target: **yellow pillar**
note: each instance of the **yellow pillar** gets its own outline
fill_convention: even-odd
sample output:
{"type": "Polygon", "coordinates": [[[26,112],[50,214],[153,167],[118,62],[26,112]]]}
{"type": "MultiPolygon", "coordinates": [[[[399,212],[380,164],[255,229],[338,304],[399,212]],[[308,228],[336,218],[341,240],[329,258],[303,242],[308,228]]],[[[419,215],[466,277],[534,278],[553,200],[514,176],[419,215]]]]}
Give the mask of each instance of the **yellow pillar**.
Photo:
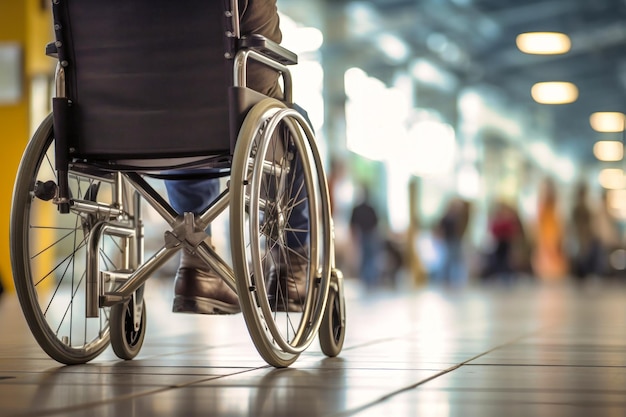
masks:
{"type": "Polygon", "coordinates": [[[0,223],[0,278],[5,289],[13,289],[9,245],[9,232],[11,200],[15,176],[23,150],[30,136],[30,82],[36,75],[49,73],[53,64],[51,59],[46,57],[44,53],[45,44],[51,40],[51,18],[47,1],[35,0],[22,0],[18,1],[0,1],[0,45],[16,45],[21,53],[21,79],[17,81],[21,88],[21,95],[11,102],[0,102],[0,119],[2,152],[0,152],[0,223]]]}

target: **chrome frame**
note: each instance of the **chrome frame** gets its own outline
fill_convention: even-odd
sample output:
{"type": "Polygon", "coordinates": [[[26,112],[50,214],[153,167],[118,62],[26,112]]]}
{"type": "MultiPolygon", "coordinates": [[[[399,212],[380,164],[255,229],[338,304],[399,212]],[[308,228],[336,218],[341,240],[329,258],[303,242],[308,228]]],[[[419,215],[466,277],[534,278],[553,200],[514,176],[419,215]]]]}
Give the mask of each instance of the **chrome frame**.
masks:
{"type": "Polygon", "coordinates": [[[283,79],[284,87],[284,101],[292,104],[292,78],[291,73],[287,66],[276,61],[252,49],[243,49],[238,51],[234,59],[233,72],[233,85],[236,87],[247,87],[247,63],[249,59],[252,59],[277,70],[283,79]]]}
{"type": "MultiPolygon", "coordinates": [[[[99,214],[108,219],[96,224],[91,232],[87,246],[86,317],[99,317],[99,308],[127,301],[132,297],[142,298],[143,283],[182,248],[198,255],[220,276],[231,289],[237,292],[233,268],[204,241],[208,235],[204,231],[213,220],[228,208],[230,200],[230,188],[220,194],[217,199],[200,214],[186,213],[179,215],[161,195],[136,172],[114,173],[104,172],[100,175],[82,171],[82,164],[71,165],[68,174],[75,173],[112,184],[114,191],[114,203],[109,205],[92,201],[72,199],[70,207],[74,213],[99,214]],[[134,251],[134,257],[126,260],[126,267],[134,270],[128,273],[119,271],[101,271],[98,256],[101,240],[105,234],[125,238],[126,245],[134,251]],[[143,227],[140,202],[142,198],[167,222],[171,230],[164,232],[164,245],[145,261],[143,250],[143,227]],[[126,191],[131,191],[134,196],[132,216],[125,208],[126,191]],[[121,284],[113,291],[107,292],[103,290],[105,283],[121,284]]],[[[283,79],[284,101],[292,103],[292,78],[288,67],[252,49],[240,49],[235,56],[233,63],[233,82],[235,87],[247,87],[247,66],[249,58],[277,70],[283,79]]],[[[55,97],[62,98],[67,96],[65,69],[63,63],[57,62],[55,73],[55,97]]],[[[237,0],[231,0],[230,10],[225,10],[225,17],[231,19],[233,31],[226,35],[240,40],[240,31],[237,0]]],[[[134,322],[136,329],[141,318],[141,302],[135,302],[134,322]]],[[[262,171],[270,172],[269,163],[265,163],[262,171]]]]}
{"type": "MultiPolygon", "coordinates": [[[[88,258],[87,293],[88,317],[98,317],[99,308],[127,301],[137,293],[153,272],[165,263],[179,250],[183,249],[196,253],[222,277],[227,284],[236,291],[234,273],[232,269],[204,240],[208,235],[203,230],[228,207],[230,192],[226,190],[208,207],[201,214],[186,213],[182,216],[178,216],[168,202],[163,199],[154,188],[150,185],[137,173],[123,173],[123,181],[126,187],[135,192],[137,203],[142,197],[157,211],[170,226],[171,230],[164,232],[164,245],[147,260],[143,261],[143,227],[139,217],[134,217],[131,222],[113,222],[104,221],[97,224],[92,231],[88,245],[88,258]],[[98,253],[101,237],[106,234],[127,238],[136,242],[136,261],[135,270],[130,273],[99,271],[98,253]],[[112,280],[121,284],[115,291],[103,292],[103,280],[112,280]]],[[[80,202],[79,212],[85,206],[90,213],[99,205],[80,202]]],[[[135,317],[141,317],[141,311],[135,311],[135,317]]],[[[141,302],[137,302],[135,306],[140,307],[141,302]]],[[[136,202],[134,208],[139,208],[136,202]]]]}
{"type": "Polygon", "coordinates": [[[65,70],[59,61],[56,66],[55,73],[55,97],[60,98],[66,97],[66,85],[65,70]]]}

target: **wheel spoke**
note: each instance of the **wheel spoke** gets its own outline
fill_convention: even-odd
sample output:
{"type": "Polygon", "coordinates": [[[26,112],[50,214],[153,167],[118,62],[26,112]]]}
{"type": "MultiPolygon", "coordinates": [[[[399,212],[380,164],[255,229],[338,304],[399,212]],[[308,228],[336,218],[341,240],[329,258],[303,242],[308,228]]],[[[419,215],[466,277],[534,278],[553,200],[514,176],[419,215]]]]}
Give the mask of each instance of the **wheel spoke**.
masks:
{"type": "Polygon", "coordinates": [[[316,151],[311,134],[293,131],[300,122],[291,110],[285,110],[282,104],[274,100],[265,100],[253,107],[246,118],[235,151],[231,176],[231,228],[233,260],[242,311],[252,338],[261,356],[273,366],[287,366],[310,344],[321,323],[323,300],[328,291],[328,279],[323,279],[319,291],[303,294],[314,290],[312,270],[322,269],[322,276],[329,271],[330,216],[326,215],[321,219],[305,220],[318,215],[312,211],[321,207],[329,211],[321,158],[312,158],[316,151]],[[265,285],[256,285],[256,291],[247,290],[256,281],[265,285]],[[310,244],[319,245],[313,249],[310,244]],[[315,260],[309,257],[315,253],[315,260]],[[257,132],[262,125],[262,133],[257,132]]]}
{"type": "MultiPolygon", "coordinates": [[[[50,115],[37,130],[27,146],[20,164],[15,183],[15,195],[12,202],[10,239],[12,267],[19,301],[34,337],[45,352],[59,362],[69,364],[85,363],[100,354],[109,344],[109,307],[99,308],[99,319],[86,317],[87,243],[92,229],[100,220],[109,220],[93,214],[87,214],[72,210],[68,213],[61,213],[53,200],[46,201],[35,197],[33,185],[38,179],[60,183],[55,168],[53,125],[50,115]]],[[[87,193],[91,200],[96,201],[98,173],[92,170],[87,177],[71,171],[68,179],[71,198],[80,198],[87,193]]],[[[99,253],[102,267],[107,268],[124,247],[114,238],[99,253]]],[[[113,196],[105,195],[98,201],[114,201],[113,196]]],[[[113,186],[106,186],[106,193],[112,193],[113,186]]],[[[109,181],[110,175],[103,172],[102,178],[109,181]]]]}
{"type": "MultiPolygon", "coordinates": [[[[40,251],[31,256],[31,261],[41,255],[45,252],[57,245],[62,241],[68,237],[74,235],[77,230],[76,228],[67,228],[64,230],[69,230],[71,231],[64,235],[63,236],[40,251]]],[[[53,228],[53,230],[58,230],[60,229],[53,228]]]]}
{"type": "Polygon", "coordinates": [[[76,248],[73,252],[68,255],[62,260],[51,270],[44,276],[33,284],[36,287],[40,285],[40,284],[48,278],[60,267],[67,261],[75,255],[78,251],[84,247],[85,247],[85,242],[84,239],[80,246],[76,248]]]}

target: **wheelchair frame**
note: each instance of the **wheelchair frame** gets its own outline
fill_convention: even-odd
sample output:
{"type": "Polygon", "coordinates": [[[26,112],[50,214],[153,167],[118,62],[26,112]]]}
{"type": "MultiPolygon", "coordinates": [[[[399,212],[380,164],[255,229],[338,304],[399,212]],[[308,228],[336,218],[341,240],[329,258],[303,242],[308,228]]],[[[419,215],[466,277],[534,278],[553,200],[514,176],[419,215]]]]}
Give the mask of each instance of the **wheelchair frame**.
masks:
{"type": "MultiPolygon", "coordinates": [[[[292,107],[292,81],[288,66],[298,63],[295,54],[257,34],[241,37],[236,0],[228,0],[222,13],[233,26],[225,28],[226,60],[232,60],[233,89],[244,94],[238,101],[238,115],[231,114],[231,128],[236,125],[237,137],[231,157],[214,159],[209,155],[179,158],[173,167],[216,167],[226,171],[230,178],[228,187],[201,213],[178,213],[144,177],[161,170],[170,171],[172,166],[161,158],[139,158],[128,163],[126,159],[102,160],[71,156],[68,150],[67,127],[61,117],[68,102],[66,71],[68,64],[59,40],[46,46],[46,53],[58,59],[55,77],[56,97],[53,101],[53,114],[44,121],[24,152],[14,189],[11,228],[11,255],[18,298],[32,332],[44,350],[57,361],[68,364],[84,363],[98,356],[110,343],[118,357],[131,360],[139,353],[146,330],[144,287],[149,277],[181,249],[197,254],[238,294],[244,319],[256,348],[267,363],[277,367],[290,366],[318,335],[322,351],[330,357],[341,352],[345,335],[345,306],[342,274],[334,265],[333,237],[326,179],[314,134],[304,117],[292,107]],[[83,232],[85,253],[84,292],[85,334],[89,319],[104,320],[93,339],[73,348],[71,338],[60,334],[48,311],[54,299],[42,301],[44,291],[36,287],[46,278],[36,277],[34,259],[46,250],[34,251],[31,235],[40,227],[33,224],[37,204],[57,206],[59,216],[76,215],[74,232],[83,232]],[[294,161],[298,161],[304,172],[298,198],[308,211],[308,240],[307,294],[302,298],[300,311],[292,313],[297,319],[291,319],[289,310],[281,311],[272,299],[267,262],[275,261],[262,256],[259,249],[280,242],[286,245],[287,219],[294,197],[268,193],[269,188],[282,190],[288,178],[295,176],[294,161]],[[247,88],[247,70],[250,59],[274,69],[283,77],[284,101],[261,97],[247,88]],[[142,200],[148,203],[171,228],[164,232],[164,245],[148,259],[144,259],[144,225],[141,216],[142,200]],[[207,227],[229,207],[233,265],[229,265],[207,242],[207,227]],[[109,268],[110,259],[103,256],[106,239],[114,240],[114,250],[121,252],[121,267],[109,268]],[[111,202],[97,201],[102,184],[110,188],[111,202]],[[57,171],[54,180],[42,180],[50,176],[49,171],[57,171]],[[281,147],[282,157],[276,157],[276,147],[281,147]],[[54,163],[48,161],[54,150],[54,163]],[[86,190],[81,185],[81,181],[87,181],[86,190]]],[[[73,278],[66,315],[78,297],[73,278]]],[[[63,288],[68,265],[56,286],[55,292],[63,288]]],[[[71,0],[53,0],[54,6],[71,0]]]]}

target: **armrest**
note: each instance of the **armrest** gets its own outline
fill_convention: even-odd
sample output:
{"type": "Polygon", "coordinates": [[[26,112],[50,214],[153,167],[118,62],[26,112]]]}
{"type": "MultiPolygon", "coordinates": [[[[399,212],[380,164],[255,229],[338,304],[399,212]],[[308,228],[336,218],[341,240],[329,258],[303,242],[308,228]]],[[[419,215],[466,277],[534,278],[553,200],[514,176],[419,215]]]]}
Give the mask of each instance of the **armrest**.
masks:
{"type": "Polygon", "coordinates": [[[252,49],[269,57],[285,65],[293,65],[297,64],[298,60],[297,54],[294,53],[259,34],[253,34],[241,38],[239,47],[252,49]]]}
{"type": "Polygon", "coordinates": [[[45,49],[45,52],[47,56],[51,57],[58,58],[58,51],[55,42],[50,42],[46,45],[45,49]]]}

